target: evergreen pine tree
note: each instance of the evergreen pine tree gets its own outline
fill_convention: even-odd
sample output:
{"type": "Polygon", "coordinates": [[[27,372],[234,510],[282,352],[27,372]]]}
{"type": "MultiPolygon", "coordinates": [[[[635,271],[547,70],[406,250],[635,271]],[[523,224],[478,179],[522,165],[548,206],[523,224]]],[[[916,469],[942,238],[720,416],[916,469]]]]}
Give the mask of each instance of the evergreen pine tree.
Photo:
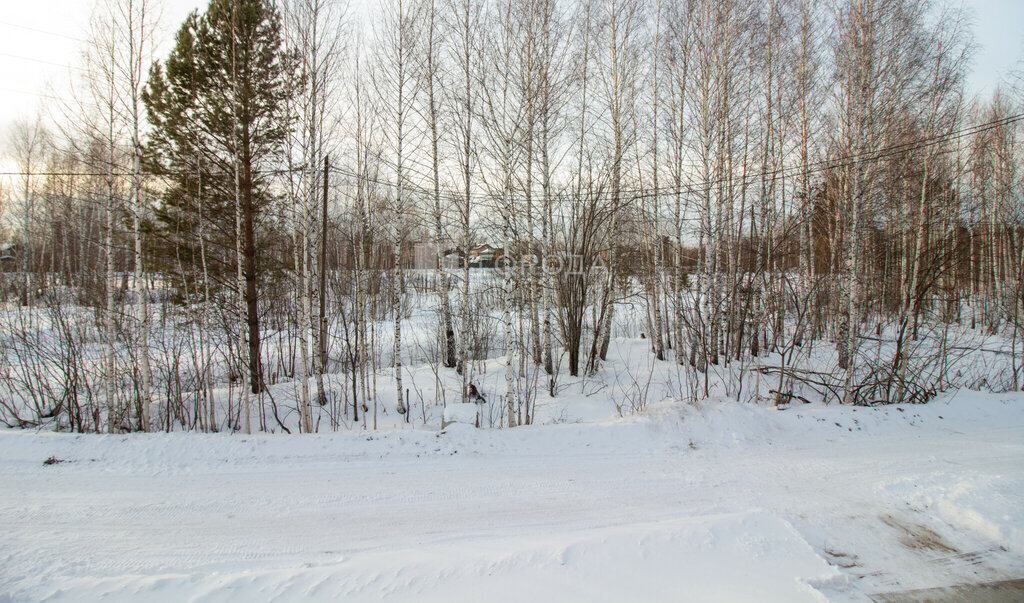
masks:
{"type": "Polygon", "coordinates": [[[244,300],[250,384],[255,394],[263,386],[260,356],[259,293],[270,242],[261,240],[272,232],[268,207],[273,200],[269,185],[270,176],[281,157],[284,138],[290,126],[283,105],[292,90],[293,58],[283,48],[281,17],[271,0],[212,0],[204,14],[193,13],[185,20],[176,37],[176,45],[165,62],[153,64],[144,100],[152,127],[148,149],[151,169],[165,178],[168,185],[157,215],[166,253],[162,253],[163,268],[177,280],[179,292],[195,291],[202,274],[208,275],[214,286],[231,289],[238,240],[244,278],[238,283],[244,300]],[[237,203],[240,219],[232,219],[237,203]]]}

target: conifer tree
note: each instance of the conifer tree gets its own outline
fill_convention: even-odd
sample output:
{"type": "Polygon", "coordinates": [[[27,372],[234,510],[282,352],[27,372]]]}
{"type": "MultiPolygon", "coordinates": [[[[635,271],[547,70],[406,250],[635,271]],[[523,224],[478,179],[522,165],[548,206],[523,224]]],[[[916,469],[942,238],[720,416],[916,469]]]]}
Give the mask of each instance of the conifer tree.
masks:
{"type": "Polygon", "coordinates": [[[150,145],[154,167],[171,183],[159,213],[166,240],[194,240],[200,232],[199,204],[203,205],[209,249],[215,249],[215,263],[223,284],[230,284],[234,244],[240,238],[241,294],[244,304],[249,380],[254,394],[263,387],[260,354],[259,294],[261,277],[260,233],[270,213],[266,211],[273,199],[268,183],[275,164],[279,159],[289,124],[283,104],[292,89],[293,59],[283,48],[281,17],[271,0],[212,0],[204,14],[191,14],[177,33],[176,45],[165,62],[154,64],[144,99],[153,128],[150,145]],[[237,203],[240,220],[230,220],[237,203]]]}

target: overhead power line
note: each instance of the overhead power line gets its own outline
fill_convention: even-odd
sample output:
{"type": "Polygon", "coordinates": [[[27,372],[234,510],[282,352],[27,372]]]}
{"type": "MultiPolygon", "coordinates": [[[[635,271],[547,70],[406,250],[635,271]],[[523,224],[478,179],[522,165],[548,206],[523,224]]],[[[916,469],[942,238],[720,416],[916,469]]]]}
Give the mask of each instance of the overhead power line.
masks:
{"type": "MultiPolygon", "coordinates": [[[[737,184],[751,184],[765,177],[810,174],[833,170],[854,165],[859,161],[874,162],[891,156],[913,151],[972,136],[1024,120],[1024,113],[970,126],[938,135],[913,140],[854,155],[828,160],[822,160],[810,163],[806,169],[799,166],[782,167],[769,170],[761,170],[742,175],[733,182],[737,184]]],[[[662,196],[703,193],[712,188],[729,181],[732,177],[727,176],[695,184],[686,184],[681,187],[671,185],[657,188],[621,189],[618,194],[621,200],[629,201],[662,196]]],[[[358,174],[340,167],[332,167],[331,173],[390,188],[397,188],[397,184],[390,180],[358,174]]],[[[404,183],[403,189],[417,194],[433,196],[434,188],[404,183]]],[[[497,201],[496,196],[488,194],[472,193],[469,198],[478,201],[497,201]]],[[[612,195],[609,191],[598,195],[587,196],[592,200],[610,200],[612,195]]],[[[442,193],[446,198],[465,199],[465,195],[448,190],[442,193]]],[[[513,195],[514,200],[521,200],[525,198],[521,191],[516,191],[513,195]]],[[[302,168],[293,171],[301,172],[302,168]]]]}
{"type": "MultiPolygon", "coordinates": [[[[739,175],[734,184],[750,184],[766,177],[788,176],[819,173],[851,166],[861,161],[874,162],[892,156],[939,145],[943,143],[973,136],[1024,120],[1024,112],[1003,118],[939,134],[835,159],[812,162],[805,168],[798,166],[782,167],[739,175]]],[[[657,188],[621,189],[618,194],[621,200],[629,201],[658,196],[703,193],[714,187],[728,182],[734,177],[725,176],[697,184],[687,184],[680,187],[668,186],[657,188]]],[[[9,171],[0,172],[0,176],[69,177],[132,177],[132,172],[84,171],[55,171],[37,172],[9,171]]],[[[347,179],[397,189],[397,184],[391,180],[359,174],[339,166],[330,166],[330,173],[347,179]]],[[[403,189],[413,194],[431,196],[435,193],[432,187],[403,183],[403,189]]],[[[304,167],[287,169],[275,169],[264,172],[267,176],[283,176],[306,172],[304,167]]],[[[471,199],[477,201],[496,201],[495,195],[480,193],[471,193],[471,199]]],[[[465,199],[465,194],[443,190],[442,195],[456,200],[465,199]]],[[[611,200],[611,192],[604,192],[599,195],[588,195],[589,200],[611,200]]],[[[525,198],[521,191],[516,191],[512,197],[517,201],[525,198]]],[[[212,175],[230,176],[228,171],[212,175]]]]}
{"type": "Polygon", "coordinates": [[[86,70],[80,67],[68,64],[59,63],[42,59],[4,52],[0,52],[0,56],[42,64],[73,70],[85,72],[86,70]]]}
{"type": "Polygon", "coordinates": [[[0,25],[33,32],[67,39],[79,42],[84,42],[84,40],[74,36],[23,25],[0,20],[0,25]]]}

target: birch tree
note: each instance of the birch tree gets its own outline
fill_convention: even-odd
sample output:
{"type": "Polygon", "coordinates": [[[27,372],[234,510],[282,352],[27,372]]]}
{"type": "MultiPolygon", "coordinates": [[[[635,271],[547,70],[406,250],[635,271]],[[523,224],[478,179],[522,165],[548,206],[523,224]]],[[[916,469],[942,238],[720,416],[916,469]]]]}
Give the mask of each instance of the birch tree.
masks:
{"type": "Polygon", "coordinates": [[[514,222],[513,175],[521,160],[518,142],[524,133],[525,105],[517,95],[516,78],[522,51],[522,30],[515,16],[513,3],[509,1],[492,6],[486,59],[489,67],[481,75],[483,115],[482,126],[487,140],[488,166],[488,187],[495,202],[499,230],[503,243],[503,258],[495,257],[496,267],[501,267],[502,291],[502,318],[505,354],[505,399],[507,427],[516,426],[515,354],[520,343],[516,340],[513,328],[513,318],[515,287],[515,273],[512,252],[514,222]]]}
{"type": "Polygon", "coordinates": [[[476,171],[477,144],[476,139],[477,117],[479,110],[479,89],[476,84],[482,59],[482,38],[480,34],[483,6],[476,0],[448,0],[448,11],[451,16],[448,27],[453,33],[453,43],[448,48],[457,78],[449,100],[454,118],[454,128],[457,139],[454,144],[460,178],[457,211],[460,223],[459,244],[461,248],[462,272],[460,314],[458,344],[459,348],[458,369],[461,376],[461,402],[470,403],[470,387],[471,356],[470,337],[471,289],[469,259],[472,242],[473,178],[476,171]]]}
{"type": "Polygon", "coordinates": [[[388,125],[385,134],[389,149],[394,159],[394,180],[391,203],[392,229],[392,251],[391,303],[394,316],[393,366],[396,391],[396,408],[401,415],[407,413],[403,398],[402,359],[402,332],[404,275],[402,265],[402,251],[407,229],[406,223],[413,206],[407,190],[407,159],[412,146],[410,142],[413,110],[418,92],[415,56],[418,51],[418,21],[414,5],[407,0],[399,0],[385,7],[377,34],[380,53],[376,84],[384,124],[388,125]]]}
{"type": "Polygon", "coordinates": [[[441,112],[442,78],[442,25],[438,12],[438,0],[427,0],[422,11],[425,26],[427,30],[426,42],[418,75],[421,81],[419,88],[425,91],[426,97],[425,115],[429,132],[430,176],[432,187],[432,220],[435,251],[435,274],[440,302],[440,331],[442,338],[439,343],[443,365],[449,369],[457,366],[455,333],[449,292],[450,288],[448,275],[444,265],[445,248],[447,241],[444,231],[441,195],[441,131],[443,127],[441,112]]]}
{"type": "MultiPolygon", "coordinates": [[[[610,151],[610,183],[609,192],[611,211],[610,233],[616,232],[620,212],[627,202],[622,198],[624,162],[636,142],[632,116],[637,95],[637,73],[639,65],[639,38],[643,21],[642,7],[637,0],[608,0],[598,6],[600,37],[603,47],[597,55],[597,75],[601,80],[610,151]]],[[[616,297],[615,278],[618,265],[617,248],[614,239],[609,239],[607,274],[589,365],[591,371],[596,370],[597,362],[606,358],[611,334],[616,297]]]]}

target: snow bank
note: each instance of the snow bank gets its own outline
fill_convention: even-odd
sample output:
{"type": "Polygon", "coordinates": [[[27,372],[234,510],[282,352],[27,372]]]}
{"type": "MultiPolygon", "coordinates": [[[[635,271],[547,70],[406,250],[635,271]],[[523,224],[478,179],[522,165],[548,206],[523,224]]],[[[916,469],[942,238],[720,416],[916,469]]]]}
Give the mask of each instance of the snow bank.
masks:
{"type": "Polygon", "coordinates": [[[294,566],[207,573],[117,576],[106,579],[77,578],[65,582],[59,589],[37,592],[49,600],[167,601],[196,600],[253,601],[258,600],[322,600],[375,601],[381,599],[427,601],[477,600],[488,601],[556,600],[561,601],[618,601],[627,593],[631,600],[677,600],[700,601],[743,600],[774,601],[821,601],[826,599],[808,583],[835,580],[840,573],[818,556],[789,524],[762,510],[744,513],[617,526],[580,531],[551,530],[545,535],[518,536],[510,534],[497,538],[463,538],[410,549],[359,552],[350,555],[325,553],[314,561],[294,566]]]}
{"type": "Polygon", "coordinates": [[[468,425],[476,425],[479,409],[478,405],[470,403],[465,404],[457,403],[447,404],[444,410],[442,427],[446,427],[450,424],[456,423],[468,425]]]}
{"type": "Polygon", "coordinates": [[[418,429],[309,435],[149,434],[87,436],[0,430],[0,600],[115,600],[443,600],[781,600],[862,599],[867,594],[1024,574],[1024,396],[959,392],[923,406],[864,408],[796,404],[785,410],[720,400],[695,404],[653,402],[638,416],[495,430],[454,423],[446,430],[418,429]]]}

